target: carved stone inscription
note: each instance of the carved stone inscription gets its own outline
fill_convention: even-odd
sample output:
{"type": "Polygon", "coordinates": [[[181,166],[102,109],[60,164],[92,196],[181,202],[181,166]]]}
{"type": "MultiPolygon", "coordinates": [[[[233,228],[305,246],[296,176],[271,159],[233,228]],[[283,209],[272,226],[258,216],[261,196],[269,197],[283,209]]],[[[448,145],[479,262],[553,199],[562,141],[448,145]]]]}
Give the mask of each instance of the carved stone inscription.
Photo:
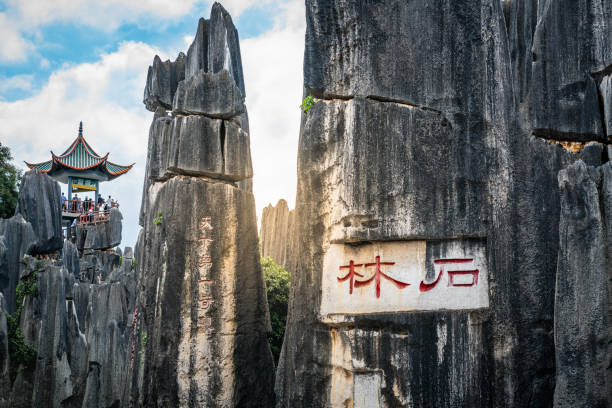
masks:
{"type": "Polygon", "coordinates": [[[198,270],[199,274],[198,297],[198,327],[200,332],[213,329],[212,318],[209,314],[211,307],[214,302],[212,295],[212,288],[213,282],[210,278],[210,273],[212,266],[212,260],[210,254],[210,245],[214,240],[208,236],[213,229],[210,217],[203,217],[200,221],[199,228],[200,236],[198,239],[198,270]]]}
{"type": "Polygon", "coordinates": [[[358,245],[344,244],[331,244],[325,255],[322,288],[321,314],[349,314],[428,310],[453,310],[485,308],[489,306],[486,254],[486,241],[482,239],[457,239],[453,240],[427,241],[423,240],[363,243],[358,245]]]}

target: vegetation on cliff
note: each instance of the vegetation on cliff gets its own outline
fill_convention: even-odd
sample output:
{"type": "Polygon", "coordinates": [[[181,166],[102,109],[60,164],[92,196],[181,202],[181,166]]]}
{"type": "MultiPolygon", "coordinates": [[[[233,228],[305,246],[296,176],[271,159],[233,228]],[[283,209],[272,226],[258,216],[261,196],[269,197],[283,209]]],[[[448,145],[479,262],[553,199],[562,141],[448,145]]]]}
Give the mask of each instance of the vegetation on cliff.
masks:
{"type": "Polygon", "coordinates": [[[266,283],[267,293],[270,315],[272,331],[268,333],[268,340],[276,364],[278,361],[282,346],[284,335],[287,316],[287,311],[290,283],[290,275],[270,257],[262,257],[261,263],[266,283]]]}
{"type": "Polygon", "coordinates": [[[21,177],[21,171],[19,170],[11,163],[12,157],[10,150],[7,146],[3,146],[0,141],[0,218],[8,218],[14,215],[17,202],[19,184],[21,177]]]}

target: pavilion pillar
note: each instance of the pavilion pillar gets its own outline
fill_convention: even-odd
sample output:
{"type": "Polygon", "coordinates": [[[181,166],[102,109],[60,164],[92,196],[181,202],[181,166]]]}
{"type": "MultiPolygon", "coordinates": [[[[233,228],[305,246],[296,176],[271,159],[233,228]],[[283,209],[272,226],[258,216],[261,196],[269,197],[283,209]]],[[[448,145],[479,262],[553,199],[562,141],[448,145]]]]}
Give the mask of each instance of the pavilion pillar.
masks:
{"type": "Polygon", "coordinates": [[[97,208],[98,199],[99,195],[99,182],[100,181],[96,180],[96,186],[94,204],[97,208]]]}
{"type": "Polygon", "coordinates": [[[72,198],[72,177],[70,176],[68,176],[68,200],[71,200],[72,198]]]}

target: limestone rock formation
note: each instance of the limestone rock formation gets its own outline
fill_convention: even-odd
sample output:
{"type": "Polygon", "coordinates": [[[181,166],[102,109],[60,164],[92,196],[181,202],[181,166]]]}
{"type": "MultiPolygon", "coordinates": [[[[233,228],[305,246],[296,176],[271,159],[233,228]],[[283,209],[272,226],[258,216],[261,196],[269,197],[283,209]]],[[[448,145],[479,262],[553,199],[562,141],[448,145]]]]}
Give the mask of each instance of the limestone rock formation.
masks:
{"type": "Polygon", "coordinates": [[[275,262],[286,270],[290,271],[290,262],[293,258],[291,251],[293,246],[293,242],[292,238],[294,221],[294,210],[290,211],[286,201],[281,198],[275,206],[269,205],[263,209],[261,221],[260,238],[261,251],[263,257],[271,257],[275,262]]]}
{"type": "Polygon", "coordinates": [[[35,366],[31,367],[12,361],[16,376],[13,381],[9,407],[62,406],[84,406],[93,407],[128,406],[130,386],[129,380],[133,346],[135,334],[132,329],[136,297],[136,283],[133,272],[123,274],[118,281],[93,284],[82,282],[59,261],[37,260],[26,256],[26,266],[22,274],[22,280],[34,279],[36,283],[36,293],[25,297],[19,325],[26,344],[32,345],[36,352],[35,366]]]}
{"type": "Polygon", "coordinates": [[[63,240],[60,226],[59,185],[46,175],[36,171],[25,173],[18,199],[18,210],[14,217],[0,221],[0,407],[37,407],[41,406],[88,407],[128,406],[131,389],[131,370],[133,365],[135,344],[140,342],[134,329],[137,282],[132,266],[132,250],[126,249],[131,259],[119,269],[119,255],[112,250],[97,250],[120,244],[121,238],[121,214],[115,209],[111,211],[110,222],[98,225],[96,231],[89,231],[87,237],[94,233],[98,236],[81,257],[77,245],[63,240]]]}
{"type": "Polygon", "coordinates": [[[111,208],[109,216],[109,222],[104,222],[96,224],[77,225],[76,230],[76,244],[80,252],[86,250],[102,250],[116,247],[121,243],[122,223],[123,216],[118,208],[111,208]]]}
{"type": "Polygon", "coordinates": [[[200,19],[197,34],[187,53],[184,77],[169,93],[174,95],[171,116],[165,110],[170,108],[164,103],[148,103],[147,94],[152,85],[149,79],[145,88],[145,106],[155,112],[149,135],[146,174],[140,220],[143,229],[137,244],[136,267],[141,278],[137,332],[149,340],[136,350],[142,357],[132,375],[136,385],[131,398],[142,406],[213,407],[254,406],[273,406],[273,363],[266,337],[269,320],[263,276],[259,263],[254,197],[249,188],[252,174],[247,117],[244,106],[244,88],[237,33],[227,12],[217,2],[212,9],[210,20],[200,19]]]}
{"type": "Polygon", "coordinates": [[[63,244],[63,238],[61,226],[61,205],[60,200],[61,190],[58,183],[46,175],[37,170],[30,170],[24,174],[21,182],[16,213],[20,213],[31,225],[38,239],[31,251],[33,253],[45,253],[55,251],[61,249],[63,244]]]}
{"type": "MultiPolygon", "coordinates": [[[[552,406],[556,380],[555,355],[555,316],[571,313],[571,305],[555,299],[558,254],[566,244],[559,241],[560,197],[557,173],[579,158],[596,167],[607,161],[608,149],[597,143],[607,139],[600,121],[608,102],[596,103],[606,92],[610,20],[610,2],[503,2],[473,1],[383,1],[308,0],[306,7],[307,26],[304,71],[304,90],[314,95],[317,103],[302,118],[298,159],[298,182],[293,239],[295,243],[288,326],[276,378],[277,406],[505,406],[552,406]],[[563,51],[555,55],[555,44],[562,42],[563,51]]],[[[558,270],[560,275],[577,268],[578,263],[558,270]]],[[[602,337],[601,326],[592,327],[594,336],[602,337]]],[[[593,354],[598,345],[581,343],[593,354]]]]}
{"type": "Polygon", "coordinates": [[[538,23],[533,34],[532,57],[532,84],[543,84],[543,91],[532,91],[533,125],[537,134],[558,139],[564,137],[570,140],[584,139],[589,140],[607,140],[612,134],[612,130],[607,131],[602,125],[605,119],[600,108],[603,98],[600,87],[602,76],[612,70],[612,6],[610,2],[588,0],[577,3],[571,1],[548,1],[538,14],[538,23]]]}
{"type": "Polygon", "coordinates": [[[7,317],[8,312],[6,308],[6,304],[2,293],[0,293],[0,406],[6,406],[8,403],[8,390],[10,389],[9,370],[9,363],[10,365],[8,342],[9,344],[7,317]]]}
{"type": "Polygon", "coordinates": [[[612,405],[612,373],[609,366],[612,361],[612,291],[609,256],[612,252],[612,244],[609,240],[611,230],[610,221],[612,214],[612,164],[608,162],[602,167],[588,167],[580,161],[559,172],[559,181],[561,196],[561,212],[559,234],[560,243],[556,286],[555,311],[556,385],[554,399],[555,407],[603,407],[612,405]]]}
{"type": "Polygon", "coordinates": [[[244,96],[229,73],[225,70],[218,73],[211,73],[201,70],[179,83],[174,100],[173,107],[173,111],[179,114],[204,114],[211,117],[217,117],[225,119],[230,119],[237,116],[245,111],[244,100],[244,96]]]}
{"type": "Polygon", "coordinates": [[[15,291],[20,277],[21,261],[24,255],[31,252],[37,240],[32,225],[25,220],[22,215],[18,213],[10,219],[0,219],[0,292],[4,293],[5,308],[9,313],[13,313],[15,309],[15,291]]]}
{"type": "Polygon", "coordinates": [[[156,107],[161,106],[167,108],[171,108],[176,90],[177,84],[184,79],[185,67],[185,55],[181,52],[173,63],[168,60],[164,62],[157,56],[154,58],[153,65],[149,68],[143,101],[149,110],[155,111],[156,107]]]}

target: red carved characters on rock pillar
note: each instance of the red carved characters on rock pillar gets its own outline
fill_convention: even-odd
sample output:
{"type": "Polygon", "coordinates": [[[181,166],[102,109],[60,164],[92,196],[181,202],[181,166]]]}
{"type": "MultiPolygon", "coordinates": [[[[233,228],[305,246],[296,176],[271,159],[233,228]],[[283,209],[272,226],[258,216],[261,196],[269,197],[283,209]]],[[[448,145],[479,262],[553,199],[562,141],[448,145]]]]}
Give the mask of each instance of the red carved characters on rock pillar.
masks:
{"type": "Polygon", "coordinates": [[[211,217],[203,217],[200,221],[199,226],[200,236],[197,241],[199,246],[198,251],[198,271],[199,275],[198,286],[198,327],[201,332],[213,329],[212,318],[208,314],[214,302],[214,298],[211,296],[212,292],[212,287],[214,283],[209,277],[213,265],[212,258],[210,254],[210,246],[213,241],[208,235],[213,228],[211,224],[211,217]]]}
{"type": "Polygon", "coordinates": [[[376,297],[380,299],[380,281],[382,277],[392,282],[400,289],[410,286],[410,284],[397,280],[386,274],[382,271],[381,266],[391,266],[395,265],[395,262],[383,262],[380,260],[380,256],[376,256],[374,263],[359,264],[355,264],[353,260],[349,261],[349,265],[340,266],[340,270],[345,269],[349,269],[349,271],[344,277],[337,277],[338,281],[344,281],[349,279],[349,294],[353,294],[353,287],[359,287],[368,285],[370,282],[375,281],[376,297]],[[363,269],[374,266],[375,270],[371,277],[365,280],[358,280],[354,276],[363,277],[363,275],[355,271],[356,266],[365,268],[363,269]]]}
{"type": "Polygon", "coordinates": [[[479,270],[467,265],[473,263],[473,258],[448,258],[446,259],[440,259],[434,260],[434,269],[436,265],[440,265],[440,271],[437,278],[434,282],[428,283],[421,281],[419,288],[420,292],[425,292],[434,288],[439,282],[447,265],[454,264],[465,264],[467,269],[455,269],[447,271],[448,277],[448,286],[459,287],[467,287],[476,286],[478,283],[478,278],[479,270]],[[454,277],[465,275],[472,275],[472,281],[468,283],[458,283],[454,281],[454,277]]]}
{"type": "Polygon", "coordinates": [[[356,272],[354,267],[362,267],[364,264],[355,264],[353,260],[350,260],[349,265],[340,266],[339,268],[340,270],[345,269],[349,269],[349,272],[343,277],[337,277],[338,281],[342,282],[349,279],[349,294],[353,293],[354,282],[355,276],[363,277],[363,275],[356,272]]]}

